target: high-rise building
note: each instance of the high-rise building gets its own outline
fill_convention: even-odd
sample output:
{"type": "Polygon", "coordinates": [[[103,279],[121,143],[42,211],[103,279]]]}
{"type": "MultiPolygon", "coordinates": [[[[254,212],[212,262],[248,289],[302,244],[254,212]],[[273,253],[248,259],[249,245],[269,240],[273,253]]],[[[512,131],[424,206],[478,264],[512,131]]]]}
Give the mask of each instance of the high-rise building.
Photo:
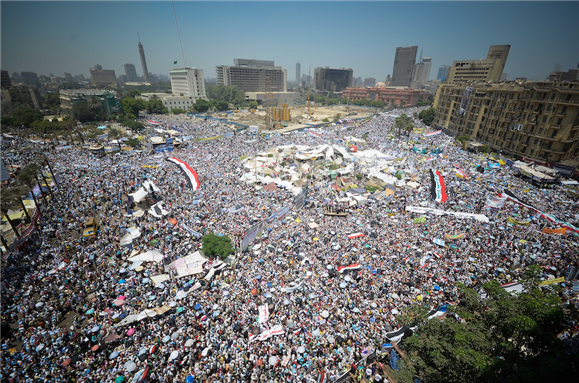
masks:
{"type": "Polygon", "coordinates": [[[344,90],[349,87],[353,87],[354,83],[353,70],[350,68],[331,69],[328,67],[317,67],[314,72],[314,90],[325,91],[339,92],[344,90]]]}
{"type": "Polygon", "coordinates": [[[140,35],[139,37],[139,42],[138,47],[142,66],[143,74],[143,75],[145,82],[149,82],[149,74],[146,61],[144,49],[142,44],[140,41],[140,35]]]}
{"type": "Polygon", "coordinates": [[[138,82],[138,77],[136,71],[135,65],[133,64],[128,63],[124,65],[124,66],[127,82],[138,82]]]}
{"type": "Polygon", "coordinates": [[[13,72],[10,77],[13,83],[21,83],[22,81],[22,79],[19,73],[17,72],[13,72]]]}
{"type": "Polygon", "coordinates": [[[389,86],[397,86],[410,87],[414,72],[418,46],[411,46],[407,47],[397,47],[393,69],[392,79],[389,86]]]}
{"type": "Polygon", "coordinates": [[[575,156],[579,148],[579,82],[546,82],[509,83],[493,84],[477,83],[471,84],[441,83],[435,98],[436,115],[432,125],[442,129],[449,135],[469,135],[471,139],[491,146],[497,152],[501,150],[517,157],[542,162],[554,163],[575,156]]]}
{"type": "Polygon", "coordinates": [[[93,86],[99,86],[97,87],[106,86],[112,86],[116,87],[118,85],[117,82],[115,72],[114,70],[103,70],[101,65],[97,64],[94,68],[90,68],[90,72],[93,86]]]}
{"type": "Polygon", "coordinates": [[[448,76],[446,82],[451,83],[474,82],[495,82],[500,80],[507,60],[510,49],[510,45],[494,45],[489,48],[486,60],[476,60],[454,61],[452,66],[449,70],[448,76]]]}
{"type": "Polygon", "coordinates": [[[65,77],[66,81],[70,83],[74,82],[73,78],[71,74],[71,73],[64,72],[65,77]]]}
{"type": "Polygon", "coordinates": [[[22,81],[25,85],[37,85],[38,83],[38,77],[36,73],[32,72],[21,72],[20,74],[22,81]]]}
{"type": "Polygon", "coordinates": [[[1,70],[1,88],[4,89],[8,89],[12,87],[12,84],[7,70],[1,70]]]}
{"type": "Polygon", "coordinates": [[[579,79],[579,69],[568,69],[570,70],[566,72],[558,71],[551,72],[547,79],[547,80],[552,81],[578,81],[579,79]]]}
{"type": "Polygon", "coordinates": [[[298,84],[298,86],[300,81],[301,75],[301,65],[302,64],[298,63],[296,65],[296,81],[298,84]]]}
{"type": "Polygon", "coordinates": [[[438,72],[437,79],[437,80],[441,80],[446,78],[448,75],[449,69],[450,67],[446,65],[441,65],[438,72]]]}
{"type": "Polygon", "coordinates": [[[365,79],[364,80],[364,86],[374,86],[376,83],[376,79],[374,78],[367,78],[365,79]]]}
{"type": "Polygon", "coordinates": [[[172,90],[172,94],[175,96],[180,96],[192,98],[195,100],[201,98],[206,99],[205,87],[203,70],[195,68],[178,68],[170,71],[169,74],[172,90]]]}
{"type": "Polygon", "coordinates": [[[263,92],[267,91],[274,92],[287,92],[287,71],[278,66],[274,66],[274,61],[242,59],[234,59],[234,66],[217,66],[216,71],[217,83],[226,86],[237,86],[239,90],[246,92],[263,92]]]}
{"type": "Polygon", "coordinates": [[[424,57],[420,62],[415,65],[415,72],[414,74],[413,81],[418,82],[428,82],[431,67],[432,59],[429,57],[424,57]]]}

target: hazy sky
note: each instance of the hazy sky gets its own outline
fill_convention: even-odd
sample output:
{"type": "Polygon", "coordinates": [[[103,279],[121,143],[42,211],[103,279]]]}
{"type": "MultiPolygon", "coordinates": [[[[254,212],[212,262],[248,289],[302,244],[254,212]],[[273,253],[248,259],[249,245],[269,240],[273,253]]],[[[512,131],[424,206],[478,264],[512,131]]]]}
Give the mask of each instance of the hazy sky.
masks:
{"type": "MultiPolygon", "coordinates": [[[[424,55],[432,57],[431,79],[436,78],[440,65],[450,65],[455,60],[484,59],[490,45],[511,44],[511,49],[505,69],[510,78],[521,76],[544,79],[558,62],[564,70],[577,67],[579,60],[579,2],[208,2],[175,2],[185,57],[190,65],[204,70],[205,77],[215,77],[215,65],[232,65],[234,57],[273,60],[288,71],[288,80],[295,80],[295,63],[301,63],[302,73],[307,73],[307,65],[352,68],[356,77],[373,77],[382,82],[392,71],[396,46],[417,45],[424,55]]],[[[12,72],[31,71],[64,77],[64,72],[88,76],[90,67],[100,63],[105,69],[115,69],[117,76],[124,74],[124,63],[135,63],[138,75],[142,75],[136,32],[140,32],[150,72],[167,74],[176,59],[181,67],[183,63],[171,2],[15,2],[1,1],[1,68],[12,72]]]]}

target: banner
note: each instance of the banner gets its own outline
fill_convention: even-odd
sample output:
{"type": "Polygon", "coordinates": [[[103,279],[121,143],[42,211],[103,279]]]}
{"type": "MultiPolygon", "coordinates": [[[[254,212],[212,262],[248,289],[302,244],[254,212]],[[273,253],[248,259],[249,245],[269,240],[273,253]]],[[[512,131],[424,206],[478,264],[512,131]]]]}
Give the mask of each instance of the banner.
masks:
{"type": "Polygon", "coordinates": [[[224,137],[222,135],[218,135],[216,136],[205,138],[196,138],[195,141],[198,142],[207,141],[222,138],[224,137]]]}
{"type": "Polygon", "coordinates": [[[408,211],[420,214],[428,214],[428,213],[436,215],[451,215],[461,219],[466,218],[473,218],[479,221],[487,223],[490,221],[485,215],[479,214],[464,213],[460,212],[446,211],[436,209],[420,207],[412,206],[406,206],[405,210],[408,211]]]}
{"type": "Polygon", "coordinates": [[[508,220],[509,223],[522,226],[527,226],[527,228],[530,224],[530,221],[520,221],[513,219],[515,218],[509,217],[508,220]]]}
{"type": "Polygon", "coordinates": [[[455,235],[445,234],[445,238],[448,240],[453,241],[451,240],[456,240],[464,238],[467,235],[464,233],[460,233],[462,234],[455,235]]]}
{"type": "Polygon", "coordinates": [[[259,306],[258,309],[259,314],[258,323],[262,324],[263,323],[267,323],[269,315],[269,311],[267,303],[263,305],[259,306]]]}
{"type": "Polygon", "coordinates": [[[294,199],[294,207],[298,210],[302,208],[305,204],[306,196],[307,196],[307,192],[304,188],[294,199]]]}
{"type": "Polygon", "coordinates": [[[485,208],[487,208],[497,210],[501,209],[504,205],[506,198],[501,196],[497,196],[489,195],[486,198],[485,204],[485,208]]]}
{"type": "Polygon", "coordinates": [[[546,234],[558,235],[562,235],[566,234],[566,228],[564,227],[560,227],[562,228],[552,229],[545,228],[541,231],[546,234]]]}
{"type": "Polygon", "coordinates": [[[253,241],[257,237],[258,225],[253,225],[255,226],[250,227],[245,233],[242,238],[242,251],[246,251],[249,245],[249,243],[253,241]]]}
{"type": "Polygon", "coordinates": [[[413,222],[416,223],[425,223],[426,219],[425,217],[418,217],[420,218],[415,218],[413,222]]]}
{"type": "Polygon", "coordinates": [[[195,231],[183,223],[181,223],[180,226],[186,230],[191,234],[198,238],[201,238],[202,236],[202,234],[198,232],[195,231]]]}
{"type": "Polygon", "coordinates": [[[347,266],[341,266],[337,267],[338,272],[341,273],[351,270],[357,270],[362,268],[362,266],[357,263],[347,266]]]}
{"type": "Polygon", "coordinates": [[[281,325],[278,325],[274,326],[270,329],[263,332],[259,335],[259,339],[260,341],[264,341],[268,339],[273,336],[280,335],[284,333],[283,327],[281,325]]]}
{"type": "Polygon", "coordinates": [[[442,132],[442,130],[437,130],[439,131],[428,132],[430,133],[424,133],[424,137],[430,138],[428,137],[434,137],[440,135],[442,132]]]}
{"type": "Polygon", "coordinates": [[[443,177],[438,170],[431,169],[431,192],[433,200],[440,203],[445,203],[447,200],[446,188],[443,177]]]}
{"type": "Polygon", "coordinates": [[[472,88],[470,87],[465,87],[465,91],[464,91],[459,110],[459,116],[463,116],[467,109],[469,104],[472,92],[472,88]]]}
{"type": "Polygon", "coordinates": [[[538,286],[545,286],[553,284],[565,282],[565,277],[559,277],[561,278],[557,278],[544,281],[538,283],[538,286]]]}

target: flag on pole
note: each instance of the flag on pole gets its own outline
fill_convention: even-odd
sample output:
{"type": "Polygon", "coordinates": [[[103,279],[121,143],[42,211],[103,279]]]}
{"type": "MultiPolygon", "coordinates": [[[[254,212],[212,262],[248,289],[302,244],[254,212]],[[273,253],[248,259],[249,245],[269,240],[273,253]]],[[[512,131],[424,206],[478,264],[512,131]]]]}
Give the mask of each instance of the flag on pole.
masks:
{"type": "Polygon", "coordinates": [[[174,65],[178,64],[177,63],[177,61],[174,61],[174,65]]]}

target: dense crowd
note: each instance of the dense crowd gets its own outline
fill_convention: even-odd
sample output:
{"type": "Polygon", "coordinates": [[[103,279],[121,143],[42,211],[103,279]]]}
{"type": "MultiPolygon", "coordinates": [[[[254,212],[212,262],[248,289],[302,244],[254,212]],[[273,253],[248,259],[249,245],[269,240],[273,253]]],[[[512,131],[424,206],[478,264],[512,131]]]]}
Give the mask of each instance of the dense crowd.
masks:
{"type": "MultiPolygon", "coordinates": [[[[560,188],[538,189],[506,165],[479,174],[473,168],[487,162],[482,156],[464,151],[443,134],[426,139],[428,147],[444,149],[440,155],[415,154],[409,141],[419,139],[397,134],[393,117],[385,114],[365,121],[326,127],[319,136],[302,132],[261,137],[238,132],[234,137],[200,142],[185,140],[183,149],[161,154],[140,153],[101,156],[79,148],[49,152],[49,161],[60,182],[40,220],[39,230],[2,265],[2,322],[16,324],[14,334],[2,341],[2,377],[14,382],[128,382],[148,367],[146,381],[167,382],[316,381],[323,372],[332,380],[388,341],[387,333],[402,326],[397,315],[416,303],[434,308],[460,299],[453,283],[459,281],[478,290],[485,281],[513,282],[522,279],[526,265],[541,265],[544,279],[567,276],[579,254],[577,235],[553,236],[540,231],[557,226],[509,200],[499,211],[485,208],[486,197],[509,190],[537,208],[578,226],[579,209],[560,188]],[[348,137],[362,137],[367,133],[365,142],[357,142],[358,150],[375,149],[399,158],[406,157],[420,187],[399,187],[391,201],[377,200],[347,208],[347,217],[324,215],[324,204],[333,194],[327,191],[333,182],[329,177],[308,183],[308,200],[304,208],[291,210],[285,218],[265,225],[263,236],[254,242],[262,246],[233,254],[234,262],[202,288],[189,289],[203,274],[182,278],[174,277],[155,286],[150,277],[166,273],[165,265],[199,249],[200,240],[190,232],[225,234],[238,247],[245,230],[292,202],[295,195],[281,187],[272,193],[239,180],[246,171],[239,159],[286,144],[310,145],[331,144],[347,147],[348,137]],[[160,218],[148,213],[135,217],[137,206],[128,198],[147,180],[156,183],[169,214],[160,218]],[[407,205],[486,215],[491,221],[461,220],[451,216],[428,216],[423,223],[414,223],[418,215],[405,211],[407,205]],[[442,170],[449,200],[443,205],[432,201],[430,169],[442,170]],[[178,168],[164,159],[168,154],[188,163],[199,174],[200,189],[193,191],[178,168]],[[142,269],[130,267],[129,255],[155,249],[164,255],[163,262],[143,262],[142,269]],[[172,308],[167,312],[120,327],[121,318],[165,305],[172,308]],[[100,226],[97,236],[82,238],[83,224],[89,216],[99,216],[100,226]],[[129,249],[120,246],[120,240],[132,225],[142,232],[129,249]],[[249,338],[280,324],[284,332],[262,341],[249,338]],[[258,324],[258,306],[270,304],[268,322],[258,324]],[[333,272],[339,267],[358,263],[363,267],[343,274],[333,272]],[[529,226],[508,225],[508,217],[530,222],[529,226]],[[459,237],[440,247],[432,239],[445,239],[447,235],[459,237]],[[460,179],[453,169],[464,169],[469,176],[460,179]],[[297,284],[302,287],[290,293],[281,290],[297,284]],[[244,206],[243,212],[232,213],[230,208],[244,206]],[[351,233],[365,233],[362,237],[348,239],[351,233]],[[320,226],[312,229],[307,224],[313,222],[320,226]],[[178,294],[187,285],[187,294],[178,294]]],[[[148,115],[167,128],[174,127],[195,138],[215,136],[231,129],[223,123],[204,119],[187,120],[148,115]]],[[[564,302],[579,303],[570,281],[561,284],[564,302]]],[[[3,153],[14,163],[25,162],[29,154],[14,149],[3,153]]],[[[385,379],[376,368],[360,372],[377,382],[385,379]]]]}

